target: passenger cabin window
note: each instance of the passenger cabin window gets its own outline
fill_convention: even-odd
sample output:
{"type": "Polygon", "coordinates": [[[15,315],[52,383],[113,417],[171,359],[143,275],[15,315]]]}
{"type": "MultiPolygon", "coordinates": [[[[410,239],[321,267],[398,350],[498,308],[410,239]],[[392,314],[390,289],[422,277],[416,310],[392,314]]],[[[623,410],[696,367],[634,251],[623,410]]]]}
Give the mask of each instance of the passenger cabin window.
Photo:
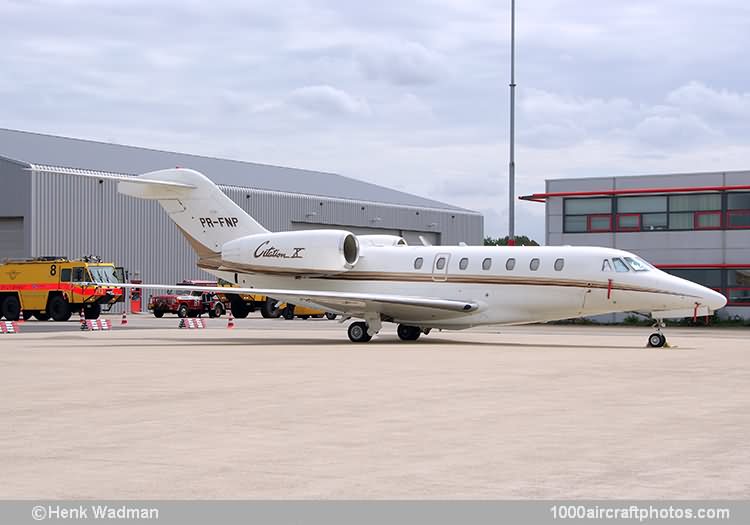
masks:
{"type": "Polygon", "coordinates": [[[627,272],[629,271],[629,267],[619,258],[613,258],[613,262],[615,270],[618,272],[627,272]]]}
{"type": "Polygon", "coordinates": [[[643,262],[637,259],[629,257],[624,257],[625,260],[634,271],[638,272],[645,271],[649,270],[648,266],[643,262]]]}
{"type": "Polygon", "coordinates": [[[509,258],[506,262],[506,269],[507,271],[511,271],[514,269],[516,261],[515,258],[509,258]]]}
{"type": "Polygon", "coordinates": [[[602,265],[602,271],[605,272],[612,272],[611,265],[608,259],[604,259],[602,265]]]}
{"type": "Polygon", "coordinates": [[[418,270],[422,268],[423,264],[423,258],[421,257],[419,257],[415,259],[414,264],[414,268],[418,270]]]}
{"type": "Polygon", "coordinates": [[[67,268],[61,271],[61,275],[60,280],[62,282],[70,282],[71,280],[71,269],[67,268]]]}
{"type": "Polygon", "coordinates": [[[85,274],[85,269],[82,267],[75,267],[74,269],[73,267],[72,280],[74,282],[82,282],[86,281],[85,274]]]}
{"type": "Polygon", "coordinates": [[[468,266],[469,261],[468,258],[462,258],[459,263],[459,269],[462,270],[466,270],[468,266]]]}
{"type": "Polygon", "coordinates": [[[489,270],[491,267],[492,262],[491,258],[485,258],[482,263],[482,269],[485,270],[489,270]]]}
{"type": "Polygon", "coordinates": [[[557,258],[554,264],[554,269],[557,271],[562,271],[562,270],[564,266],[564,259],[562,258],[557,258]]]}
{"type": "Polygon", "coordinates": [[[446,260],[444,257],[441,257],[437,260],[436,265],[436,269],[438,270],[442,270],[445,268],[446,260]]]}
{"type": "Polygon", "coordinates": [[[535,258],[531,259],[530,264],[529,266],[531,271],[537,271],[540,265],[540,261],[538,258],[535,258]]]}

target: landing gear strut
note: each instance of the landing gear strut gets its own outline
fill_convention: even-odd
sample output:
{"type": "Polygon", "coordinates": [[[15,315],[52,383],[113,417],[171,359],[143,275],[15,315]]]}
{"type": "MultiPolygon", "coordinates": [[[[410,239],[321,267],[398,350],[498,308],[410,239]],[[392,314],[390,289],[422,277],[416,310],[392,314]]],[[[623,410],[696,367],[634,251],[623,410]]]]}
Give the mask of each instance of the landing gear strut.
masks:
{"type": "Polygon", "coordinates": [[[660,348],[665,346],[667,342],[666,338],[660,329],[665,325],[661,320],[656,320],[653,327],[657,330],[649,336],[648,341],[648,346],[655,348],[660,348]]]}

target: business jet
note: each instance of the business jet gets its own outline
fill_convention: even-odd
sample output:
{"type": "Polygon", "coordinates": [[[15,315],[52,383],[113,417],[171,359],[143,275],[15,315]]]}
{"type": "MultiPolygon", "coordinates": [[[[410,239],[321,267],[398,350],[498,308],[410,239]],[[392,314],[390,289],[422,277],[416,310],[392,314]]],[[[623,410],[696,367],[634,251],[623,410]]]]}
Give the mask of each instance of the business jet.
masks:
{"type": "MultiPolygon", "coordinates": [[[[656,331],[648,337],[648,346],[663,347],[667,341],[661,330],[665,318],[709,315],[726,304],[726,298],[720,293],[658,270],[640,257],[626,251],[597,247],[559,247],[409,246],[402,237],[390,235],[356,235],[344,229],[270,232],[232,201],[212,181],[197,171],[179,168],[156,171],[136,177],[119,178],[118,192],[132,197],[157,200],[198,255],[198,267],[236,286],[235,292],[266,295],[278,301],[315,307],[360,320],[348,324],[348,338],[354,343],[366,343],[381,330],[384,322],[396,323],[399,339],[413,341],[434,329],[457,330],[484,325],[516,325],[619,312],[641,312],[654,318],[656,331]]],[[[225,287],[191,287],[206,292],[227,292],[225,287]]],[[[151,288],[174,288],[174,285],[152,285],[151,288]]]]}

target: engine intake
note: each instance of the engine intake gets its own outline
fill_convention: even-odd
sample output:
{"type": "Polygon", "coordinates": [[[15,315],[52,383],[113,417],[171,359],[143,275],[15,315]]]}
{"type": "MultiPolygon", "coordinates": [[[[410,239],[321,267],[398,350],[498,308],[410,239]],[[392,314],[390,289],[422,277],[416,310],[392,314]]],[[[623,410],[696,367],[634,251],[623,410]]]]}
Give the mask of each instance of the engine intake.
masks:
{"type": "Polygon", "coordinates": [[[355,266],[359,258],[360,247],[356,236],[344,230],[308,230],[302,231],[255,234],[236,239],[225,243],[222,249],[222,260],[228,265],[249,271],[304,274],[330,274],[346,272],[355,266]]]}

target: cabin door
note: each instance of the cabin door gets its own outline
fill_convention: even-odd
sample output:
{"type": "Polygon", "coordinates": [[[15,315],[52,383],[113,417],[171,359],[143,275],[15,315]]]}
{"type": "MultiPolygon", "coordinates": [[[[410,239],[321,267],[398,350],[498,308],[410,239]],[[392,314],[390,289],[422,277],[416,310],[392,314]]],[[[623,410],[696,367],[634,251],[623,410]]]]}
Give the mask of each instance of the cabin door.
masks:
{"type": "Polygon", "coordinates": [[[438,253],[435,257],[433,264],[432,277],[433,281],[446,281],[447,277],[450,255],[449,253],[438,253]]]}

